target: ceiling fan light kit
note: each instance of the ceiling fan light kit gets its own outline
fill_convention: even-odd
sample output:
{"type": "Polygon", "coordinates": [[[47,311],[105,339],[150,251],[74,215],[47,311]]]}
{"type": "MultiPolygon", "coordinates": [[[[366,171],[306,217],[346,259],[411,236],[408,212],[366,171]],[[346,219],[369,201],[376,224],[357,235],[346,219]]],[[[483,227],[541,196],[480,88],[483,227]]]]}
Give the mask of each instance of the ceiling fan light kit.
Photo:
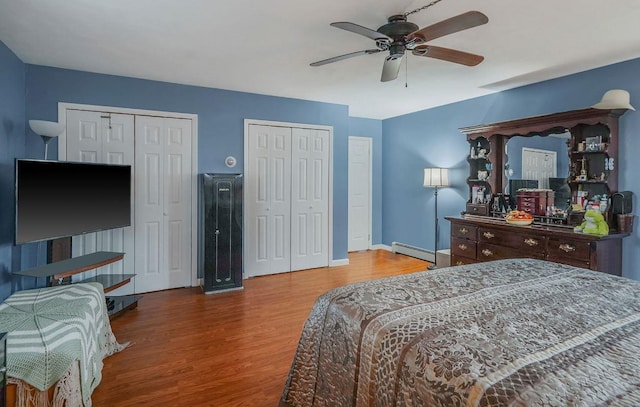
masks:
{"type": "Polygon", "coordinates": [[[310,66],[319,66],[357,56],[371,54],[388,51],[389,55],[385,58],[381,79],[382,83],[396,79],[406,50],[410,50],[413,55],[432,58],[473,67],[484,60],[482,56],[448,48],[432,46],[425,43],[434,39],[488,23],[488,17],[479,11],[470,11],[420,29],[416,24],[407,21],[406,16],[411,13],[394,15],[388,18],[388,22],[375,30],[370,29],[351,22],[335,22],[330,24],[331,26],[364,36],[375,41],[377,48],[349,53],[311,63],[310,66]]]}

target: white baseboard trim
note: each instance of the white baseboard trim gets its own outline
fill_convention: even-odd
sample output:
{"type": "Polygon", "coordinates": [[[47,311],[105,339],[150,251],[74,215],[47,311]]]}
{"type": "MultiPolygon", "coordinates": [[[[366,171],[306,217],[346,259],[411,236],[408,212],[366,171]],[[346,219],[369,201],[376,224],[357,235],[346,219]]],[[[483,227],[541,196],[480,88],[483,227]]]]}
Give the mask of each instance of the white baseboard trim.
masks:
{"type": "Polygon", "coordinates": [[[332,260],[330,263],[329,267],[331,267],[344,266],[349,265],[349,260],[348,258],[346,259],[342,259],[332,260]]]}
{"type": "Polygon", "coordinates": [[[392,247],[384,244],[377,244],[371,246],[371,250],[381,250],[392,251],[392,247]]]}
{"type": "Polygon", "coordinates": [[[202,288],[204,294],[209,295],[215,294],[228,292],[233,291],[244,290],[244,288],[242,285],[241,287],[237,287],[226,289],[219,290],[205,291],[203,286],[202,288]]]}

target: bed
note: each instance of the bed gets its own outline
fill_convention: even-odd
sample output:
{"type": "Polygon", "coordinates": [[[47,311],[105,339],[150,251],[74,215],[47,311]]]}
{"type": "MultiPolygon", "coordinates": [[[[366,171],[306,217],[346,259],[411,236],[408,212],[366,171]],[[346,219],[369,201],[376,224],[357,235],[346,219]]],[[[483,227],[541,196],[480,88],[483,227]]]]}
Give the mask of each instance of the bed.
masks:
{"type": "Polygon", "coordinates": [[[511,259],[441,269],[364,282],[331,290],[317,300],[305,324],[280,403],[281,407],[341,406],[532,406],[640,405],[640,282],[566,265],[531,259],[511,259]]]}

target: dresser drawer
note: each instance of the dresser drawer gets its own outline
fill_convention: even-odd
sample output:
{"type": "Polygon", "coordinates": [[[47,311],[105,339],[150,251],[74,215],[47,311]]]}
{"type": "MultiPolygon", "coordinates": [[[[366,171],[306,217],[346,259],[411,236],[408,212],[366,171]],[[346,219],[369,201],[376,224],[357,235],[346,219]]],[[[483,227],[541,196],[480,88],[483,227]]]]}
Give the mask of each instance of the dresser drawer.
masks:
{"type": "Polygon", "coordinates": [[[476,251],[477,243],[474,241],[463,239],[455,238],[451,238],[451,252],[452,256],[465,257],[471,259],[476,259],[476,251]]]}
{"type": "Polygon", "coordinates": [[[477,252],[477,259],[480,261],[487,261],[514,258],[531,258],[544,259],[545,257],[544,253],[538,253],[525,249],[516,249],[508,247],[486,243],[478,243],[477,252]]]}
{"type": "Polygon", "coordinates": [[[451,259],[451,266],[457,266],[471,264],[478,262],[476,260],[458,256],[452,256],[451,259]]]}
{"type": "Polygon", "coordinates": [[[526,234],[498,231],[494,229],[482,227],[478,229],[478,241],[483,242],[510,247],[511,248],[528,250],[537,253],[544,253],[546,246],[546,237],[526,234]]]}
{"type": "Polygon", "coordinates": [[[453,223],[451,226],[451,236],[453,237],[465,239],[476,240],[478,227],[470,225],[464,224],[453,223]]]}
{"type": "Polygon", "coordinates": [[[588,263],[590,260],[590,248],[589,243],[560,239],[549,239],[548,248],[548,257],[556,259],[568,258],[575,261],[588,263]]]}
{"type": "Polygon", "coordinates": [[[466,208],[466,212],[469,214],[487,216],[489,215],[489,205],[487,204],[475,204],[467,203],[466,208]]]}

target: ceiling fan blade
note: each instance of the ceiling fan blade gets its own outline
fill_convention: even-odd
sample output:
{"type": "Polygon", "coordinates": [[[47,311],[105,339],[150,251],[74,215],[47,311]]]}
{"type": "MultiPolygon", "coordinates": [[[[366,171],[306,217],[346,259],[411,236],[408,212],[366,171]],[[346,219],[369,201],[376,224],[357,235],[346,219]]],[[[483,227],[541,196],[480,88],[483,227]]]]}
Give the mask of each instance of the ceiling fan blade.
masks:
{"type": "Polygon", "coordinates": [[[315,62],[311,63],[310,66],[319,66],[335,62],[349,58],[361,55],[372,54],[377,53],[382,51],[378,49],[370,49],[366,50],[358,51],[342,55],[330,58],[315,62]]]}
{"type": "Polygon", "coordinates": [[[442,21],[438,23],[425,27],[412,33],[407,36],[407,40],[417,40],[420,42],[426,42],[450,34],[477,26],[485,24],[488,22],[488,17],[482,13],[477,11],[470,11],[442,21]]]}
{"type": "Polygon", "coordinates": [[[417,47],[412,51],[413,55],[433,58],[456,63],[468,66],[473,66],[477,65],[483,61],[484,57],[482,56],[461,51],[447,48],[428,45],[423,45],[418,47],[417,47]]]}
{"type": "Polygon", "coordinates": [[[395,80],[397,78],[403,57],[397,57],[387,56],[384,63],[381,77],[381,81],[384,82],[395,80]]]}
{"type": "Polygon", "coordinates": [[[378,40],[382,39],[387,40],[390,42],[394,41],[390,37],[377,31],[364,27],[354,23],[348,22],[335,22],[330,24],[331,26],[362,35],[373,40],[378,40]]]}

